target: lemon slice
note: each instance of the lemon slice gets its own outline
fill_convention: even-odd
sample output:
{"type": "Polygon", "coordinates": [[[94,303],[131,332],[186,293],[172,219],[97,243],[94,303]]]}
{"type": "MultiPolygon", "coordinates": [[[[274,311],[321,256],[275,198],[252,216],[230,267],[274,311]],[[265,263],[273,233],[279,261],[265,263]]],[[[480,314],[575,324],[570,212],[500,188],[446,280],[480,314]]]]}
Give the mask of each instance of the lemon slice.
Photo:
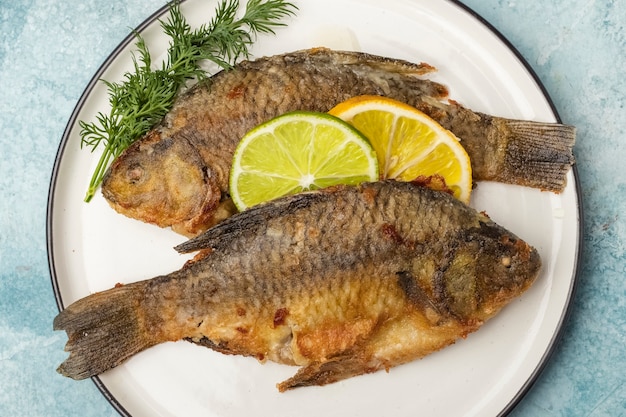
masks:
{"type": "Polygon", "coordinates": [[[472,175],[469,157],[456,136],[425,114],[413,107],[392,99],[376,96],[358,96],[339,104],[328,112],[351,124],[367,137],[377,153],[382,178],[393,178],[406,181],[437,176],[443,177],[447,186],[459,200],[469,203],[472,186],[472,175]]]}
{"type": "Polygon", "coordinates": [[[339,184],[355,185],[365,181],[375,181],[379,179],[377,155],[367,139],[353,127],[338,118],[324,113],[297,111],[279,116],[252,129],[240,141],[234,155],[230,176],[230,192],[234,203],[240,211],[262,202],[286,195],[308,190],[312,190],[339,184]]]}

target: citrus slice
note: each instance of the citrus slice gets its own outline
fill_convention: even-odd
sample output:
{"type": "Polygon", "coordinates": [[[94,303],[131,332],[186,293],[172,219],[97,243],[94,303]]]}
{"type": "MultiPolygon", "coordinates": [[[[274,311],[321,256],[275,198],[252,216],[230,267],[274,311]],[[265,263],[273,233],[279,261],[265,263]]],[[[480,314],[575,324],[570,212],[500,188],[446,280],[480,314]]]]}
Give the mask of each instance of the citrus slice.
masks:
{"type": "Polygon", "coordinates": [[[230,177],[230,192],[234,203],[240,211],[256,204],[282,196],[308,190],[312,190],[339,184],[355,185],[365,181],[375,181],[379,179],[377,156],[367,139],[353,127],[338,118],[324,113],[297,111],[279,116],[252,129],[241,140],[235,152],[230,177]]]}
{"type": "Polygon", "coordinates": [[[456,136],[425,114],[411,106],[395,100],[378,96],[358,96],[339,104],[328,112],[351,124],[366,136],[376,151],[378,157],[381,177],[408,181],[436,176],[442,176],[447,186],[459,200],[469,203],[472,186],[471,166],[469,157],[456,136]]]}

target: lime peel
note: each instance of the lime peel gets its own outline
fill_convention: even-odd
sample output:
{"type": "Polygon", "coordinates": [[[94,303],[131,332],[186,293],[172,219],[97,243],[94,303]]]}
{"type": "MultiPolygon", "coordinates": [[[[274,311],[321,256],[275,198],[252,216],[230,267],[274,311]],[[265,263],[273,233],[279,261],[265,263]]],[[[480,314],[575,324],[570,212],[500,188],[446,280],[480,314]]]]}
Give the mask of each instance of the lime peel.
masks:
{"type": "Polygon", "coordinates": [[[334,116],[324,113],[305,111],[296,111],[281,115],[250,130],[241,140],[235,152],[230,175],[230,192],[234,203],[240,211],[256,204],[288,194],[340,184],[357,184],[364,181],[376,181],[379,177],[377,155],[366,137],[349,124],[334,116]]]}

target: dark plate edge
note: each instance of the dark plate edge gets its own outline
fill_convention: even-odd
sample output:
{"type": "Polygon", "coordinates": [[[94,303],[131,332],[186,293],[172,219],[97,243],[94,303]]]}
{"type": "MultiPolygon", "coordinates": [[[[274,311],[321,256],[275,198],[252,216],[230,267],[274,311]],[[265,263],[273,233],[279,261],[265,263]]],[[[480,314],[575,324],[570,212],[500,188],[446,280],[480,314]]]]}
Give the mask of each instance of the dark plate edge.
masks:
{"type": "MultiPolygon", "coordinates": [[[[102,75],[111,64],[129,44],[135,41],[135,33],[140,33],[169,10],[169,3],[157,10],[127,35],[104,61],[87,85],[76,105],[64,130],[55,159],[49,185],[48,198],[46,213],[46,242],[49,272],[57,306],[60,312],[65,308],[59,288],[54,257],[53,236],[53,230],[52,223],[54,207],[54,198],[57,182],[59,167],[69,139],[69,135],[77,121],[77,117],[85,102],[94,88],[100,81],[102,75]]],[[[94,383],[106,399],[122,417],[132,417],[130,413],[125,409],[111,393],[99,377],[95,376],[91,378],[94,383]]]]}
{"type": "MultiPolygon", "coordinates": [[[[507,405],[497,416],[501,417],[508,415],[521,401],[530,390],[545,369],[555,351],[563,335],[565,328],[573,309],[573,300],[577,290],[581,267],[581,256],[583,249],[583,237],[584,223],[582,195],[578,170],[575,162],[572,167],[572,171],[575,182],[578,220],[578,240],[576,245],[575,262],[572,279],[567,296],[567,302],[559,320],[556,330],[552,337],[544,354],[528,379],[507,405]]],[[[532,77],[547,101],[558,123],[563,123],[550,95],[533,68],[514,45],[497,29],[479,14],[459,0],[448,0],[472,16],[499,38],[514,55],[532,77]]]]}
{"type": "MultiPolygon", "coordinates": [[[[86,87],[72,113],[64,131],[56,156],[50,180],[46,216],[46,241],[49,271],[54,294],[59,311],[63,310],[64,306],[58,284],[54,258],[52,222],[55,192],[59,167],[69,138],[69,134],[77,120],[77,116],[94,87],[100,82],[100,77],[121,52],[125,48],[135,40],[135,33],[139,33],[167,12],[170,5],[166,4],[151,15],[126,36],[101,65],[86,87]]],[[[578,224],[578,240],[576,248],[574,271],[567,298],[567,303],[559,320],[556,331],[551,340],[538,365],[525,383],[498,416],[506,416],[516,407],[532,387],[545,369],[556,349],[562,337],[573,308],[573,300],[578,286],[580,271],[580,261],[583,248],[583,208],[579,177],[576,163],[572,166],[577,202],[578,224]]],[[[497,36],[517,58],[531,76],[547,101],[557,121],[561,122],[560,116],[552,100],[545,87],[534,70],[521,54],[502,33],[476,12],[459,0],[447,0],[470,15],[497,36]]],[[[91,378],[96,386],[119,414],[125,417],[132,417],[130,413],[124,408],[110,392],[98,376],[91,378]]]]}

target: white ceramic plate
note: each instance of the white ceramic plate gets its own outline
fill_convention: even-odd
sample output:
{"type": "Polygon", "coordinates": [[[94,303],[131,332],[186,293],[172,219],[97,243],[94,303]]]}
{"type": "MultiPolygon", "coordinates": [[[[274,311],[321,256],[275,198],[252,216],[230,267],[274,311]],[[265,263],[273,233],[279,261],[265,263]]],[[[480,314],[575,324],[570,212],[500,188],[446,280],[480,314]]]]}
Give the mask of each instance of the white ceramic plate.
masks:
{"type": "MultiPolygon", "coordinates": [[[[488,212],[492,218],[538,248],[545,264],[540,277],[532,288],[476,333],[444,350],[407,365],[321,387],[303,388],[279,395],[274,385],[293,374],[297,369],[271,363],[261,364],[250,358],[227,356],[184,342],[162,344],[141,353],[94,380],[120,414],[135,416],[352,416],[492,416],[507,413],[525,393],[547,361],[568,310],[576,278],[580,230],[580,211],[575,171],[571,171],[565,192],[559,195],[502,184],[480,183],[471,205],[488,212]]],[[[253,52],[256,57],[316,46],[358,50],[391,57],[428,62],[440,70],[433,78],[449,86],[452,97],[472,109],[505,117],[556,122],[557,117],[539,82],[511,46],[485,22],[460,4],[445,0],[319,0],[297,2],[300,10],[287,28],[278,30],[276,37],[260,37],[253,52]]],[[[131,67],[130,52],[135,42],[128,37],[105,63],[86,90],[68,124],[55,165],[49,199],[48,228],[49,255],[53,285],[60,308],[95,291],[180,269],[185,259],[171,248],[184,240],[180,235],[116,215],[99,194],[89,205],[82,201],[97,156],[81,149],[77,120],[92,120],[97,111],[107,111],[107,89],[96,79],[119,80],[131,67]]],[[[164,12],[162,8],[139,28],[155,56],[163,55],[168,43],[155,20],[164,12]]],[[[181,7],[192,25],[198,25],[214,13],[215,1],[189,0],[181,7]]]]}

